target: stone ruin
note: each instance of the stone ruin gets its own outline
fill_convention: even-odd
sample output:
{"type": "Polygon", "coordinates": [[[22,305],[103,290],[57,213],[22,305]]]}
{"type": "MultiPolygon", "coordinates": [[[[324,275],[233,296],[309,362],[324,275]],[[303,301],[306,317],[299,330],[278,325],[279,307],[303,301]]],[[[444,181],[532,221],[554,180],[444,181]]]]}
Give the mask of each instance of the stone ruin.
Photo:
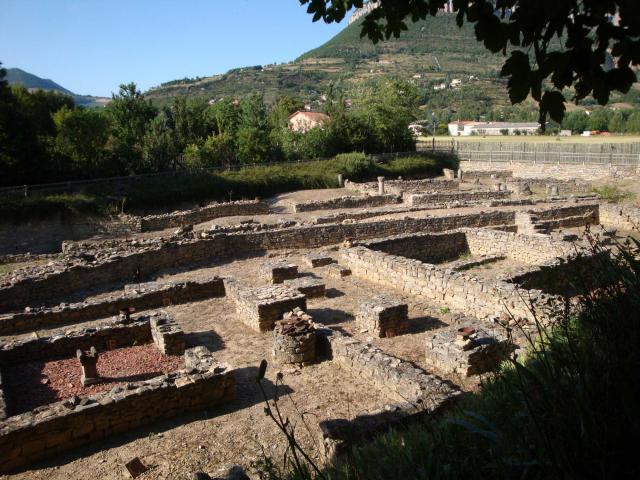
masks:
{"type": "Polygon", "coordinates": [[[316,360],[316,347],[317,343],[315,329],[311,317],[298,308],[285,314],[282,319],[276,322],[274,330],[274,337],[273,358],[275,362],[282,364],[286,363],[301,364],[307,364],[316,360]]]}
{"type": "MultiPolygon", "coordinates": [[[[249,432],[259,421],[248,407],[262,400],[252,378],[261,358],[271,358],[283,374],[295,376],[290,394],[317,404],[317,431],[330,458],[396,424],[445,412],[478,377],[493,370],[524,342],[517,335],[507,341],[502,324],[533,332],[532,307],[543,322],[551,319],[567,295],[566,279],[597,264],[584,248],[577,229],[600,224],[625,231],[640,223],[640,209],[602,204],[576,181],[517,179],[504,172],[485,174],[462,169],[463,173],[445,172],[445,179],[391,180],[357,183],[345,180],[345,196],[296,203],[290,214],[270,213],[265,202],[240,202],[145,218],[144,229],[172,228],[172,233],[65,243],[63,253],[0,277],[0,450],[0,472],[8,472],[77,447],[129,432],[139,436],[138,427],[189,412],[207,412],[205,421],[238,422],[249,432]],[[72,361],[82,392],[17,414],[15,406],[21,401],[12,371],[28,364],[72,361]],[[111,355],[137,348],[152,348],[155,355],[176,358],[180,367],[148,378],[112,384],[100,369],[111,355]],[[216,227],[196,224],[224,215],[266,215],[258,220],[230,219],[216,227]],[[546,281],[549,271],[558,280],[553,287],[546,281]],[[553,198],[536,196],[548,186],[553,198]],[[244,368],[231,367],[239,358],[244,368]]],[[[228,429],[206,429],[220,446],[227,442],[228,429]]]]}

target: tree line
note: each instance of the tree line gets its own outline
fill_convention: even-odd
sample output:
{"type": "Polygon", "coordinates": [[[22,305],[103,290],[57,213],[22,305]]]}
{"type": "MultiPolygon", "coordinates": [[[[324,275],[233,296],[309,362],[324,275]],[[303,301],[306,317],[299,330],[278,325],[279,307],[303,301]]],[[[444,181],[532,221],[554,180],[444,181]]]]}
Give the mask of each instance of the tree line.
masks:
{"type": "Polygon", "coordinates": [[[22,86],[7,84],[4,70],[0,70],[0,185],[17,185],[165,171],[178,168],[195,169],[235,165],[257,164],[274,161],[329,157],[344,152],[359,151],[367,153],[413,150],[416,146],[407,126],[415,118],[420,96],[415,86],[401,79],[386,78],[347,89],[331,86],[324,97],[324,111],[331,117],[329,122],[304,134],[289,130],[288,119],[294,111],[305,109],[302,100],[291,96],[280,96],[272,105],[266,106],[260,93],[254,93],[241,99],[228,97],[209,102],[201,98],[175,97],[170,107],[156,108],[133,83],[123,84],[104,109],[93,109],[76,106],[71,98],[56,93],[41,91],[30,92],[22,86]]]}

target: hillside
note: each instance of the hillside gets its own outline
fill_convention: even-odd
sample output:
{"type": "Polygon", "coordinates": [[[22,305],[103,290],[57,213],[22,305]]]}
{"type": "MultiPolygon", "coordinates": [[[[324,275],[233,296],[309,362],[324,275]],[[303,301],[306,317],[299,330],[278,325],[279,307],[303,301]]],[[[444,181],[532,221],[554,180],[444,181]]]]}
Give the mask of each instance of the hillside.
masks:
{"type": "Polygon", "coordinates": [[[63,87],[52,80],[42,78],[18,68],[6,68],[7,75],[6,78],[9,84],[19,84],[30,90],[40,89],[50,91],[54,91],[63,95],[67,95],[72,97],[77,105],[89,107],[93,107],[104,106],[110,99],[103,97],[97,97],[85,95],[78,95],[63,87]]]}
{"type": "MultiPolygon", "coordinates": [[[[454,15],[445,14],[410,25],[400,38],[376,45],[360,37],[361,20],[354,22],[325,44],[302,55],[294,61],[285,64],[235,69],[221,75],[190,80],[173,81],[150,90],[147,95],[156,102],[163,105],[178,94],[201,96],[210,99],[228,95],[241,96],[256,90],[264,92],[267,103],[280,94],[296,94],[308,101],[316,101],[330,82],[341,81],[348,84],[388,74],[395,74],[411,78],[428,93],[433,91],[433,85],[449,79],[471,75],[480,76],[483,80],[495,78],[503,60],[501,56],[488,54],[476,41],[471,27],[457,28],[454,15]]],[[[501,104],[507,101],[502,83],[491,80],[482,89],[486,97],[501,104]]]]}
{"type": "MultiPolygon", "coordinates": [[[[423,92],[423,109],[426,118],[434,111],[439,118],[476,117],[495,111],[500,111],[510,104],[506,90],[506,80],[499,78],[499,72],[504,60],[502,54],[490,54],[475,38],[472,26],[465,25],[460,29],[455,22],[455,15],[446,13],[411,24],[399,39],[394,39],[374,45],[367,39],[360,39],[361,19],[354,22],[324,44],[285,64],[247,67],[234,69],[224,74],[196,79],[173,80],[152,89],[146,94],[158,105],[167,105],[175,95],[197,96],[209,100],[227,96],[242,96],[254,91],[262,92],[268,104],[281,94],[297,95],[317,108],[321,108],[321,96],[331,82],[340,82],[346,87],[370,79],[386,75],[397,75],[414,81],[423,92]],[[449,85],[455,79],[461,83],[455,88],[435,89],[444,82],[449,85]]],[[[617,95],[612,98],[613,105],[624,108],[640,104],[640,90],[637,88],[627,95],[617,95]]],[[[531,121],[537,118],[535,105],[530,101],[519,107],[520,116],[532,115],[531,121]]]]}

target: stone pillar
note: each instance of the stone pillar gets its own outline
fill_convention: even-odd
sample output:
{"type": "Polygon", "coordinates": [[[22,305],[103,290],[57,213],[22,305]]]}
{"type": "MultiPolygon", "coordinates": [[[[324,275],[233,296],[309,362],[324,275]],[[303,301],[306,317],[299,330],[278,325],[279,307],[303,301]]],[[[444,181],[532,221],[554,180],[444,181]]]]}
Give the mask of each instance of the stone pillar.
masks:
{"type": "Polygon", "coordinates": [[[553,196],[558,196],[559,194],[559,190],[557,185],[551,185],[550,188],[550,195],[553,196]]]}
{"type": "Polygon", "coordinates": [[[378,178],[377,176],[378,184],[378,191],[379,195],[383,195],[385,194],[384,183],[384,178],[383,176],[379,176],[378,178]]]}
{"type": "Polygon", "coordinates": [[[82,369],[81,380],[82,385],[86,387],[100,382],[101,380],[97,371],[98,354],[94,346],[92,346],[89,352],[85,352],[80,349],[76,350],[76,355],[80,363],[82,369]]]}
{"type": "Polygon", "coordinates": [[[461,183],[463,179],[463,173],[462,169],[459,168],[457,172],[457,178],[458,178],[461,183]]]}
{"type": "Polygon", "coordinates": [[[344,187],[344,181],[343,174],[338,174],[338,185],[340,188],[344,187]]]}

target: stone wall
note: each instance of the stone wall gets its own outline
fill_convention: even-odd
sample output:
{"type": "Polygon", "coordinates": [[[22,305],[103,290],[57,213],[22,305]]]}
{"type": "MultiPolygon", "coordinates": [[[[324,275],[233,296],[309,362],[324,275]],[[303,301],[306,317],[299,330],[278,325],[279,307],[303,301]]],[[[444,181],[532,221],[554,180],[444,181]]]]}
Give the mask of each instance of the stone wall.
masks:
{"type": "Polygon", "coordinates": [[[534,163],[524,162],[493,162],[469,161],[460,160],[460,167],[463,171],[463,179],[469,178],[467,174],[471,175],[475,172],[489,171],[493,173],[500,171],[507,171],[512,173],[513,177],[522,178],[551,178],[563,180],[580,180],[587,181],[610,178],[627,178],[637,175],[636,166],[614,166],[607,164],[600,165],[576,164],[534,163]]]}
{"type": "Polygon", "coordinates": [[[549,187],[554,186],[558,188],[558,195],[566,195],[578,193],[586,194],[592,192],[592,187],[590,183],[573,179],[569,180],[562,180],[554,178],[528,178],[524,179],[520,178],[507,179],[507,188],[513,191],[517,191],[526,185],[531,188],[544,189],[547,194],[549,194],[549,187]]]}
{"type": "Polygon", "coordinates": [[[507,225],[515,223],[514,211],[493,211],[474,214],[446,215],[436,217],[399,219],[342,224],[315,225],[276,230],[231,234],[201,234],[197,237],[174,238],[167,240],[159,238],[143,240],[109,241],[102,244],[91,244],[84,248],[78,247],[62,259],[44,266],[19,270],[0,278],[0,312],[32,306],[90,287],[118,282],[139,281],[165,268],[173,268],[250,253],[261,253],[268,250],[299,248],[316,248],[339,243],[348,239],[364,239],[416,232],[439,232],[467,226],[476,227],[507,225]]]}
{"type": "Polygon", "coordinates": [[[140,222],[138,218],[126,215],[105,217],[72,216],[59,214],[48,216],[46,220],[35,220],[12,222],[0,220],[0,255],[8,254],[33,253],[51,253],[60,251],[62,242],[66,240],[77,240],[97,236],[110,238],[130,235],[140,231],[140,222]]]}
{"type": "MultiPolygon", "coordinates": [[[[527,304],[515,285],[502,281],[482,280],[469,275],[404,257],[378,252],[362,246],[342,250],[342,261],[351,268],[353,274],[416,296],[422,297],[433,303],[467,315],[480,318],[500,316],[509,312],[517,318],[533,319],[527,304]]],[[[546,310],[549,297],[541,292],[533,290],[527,293],[527,301],[539,307],[542,316],[546,310]]]]}
{"type": "Polygon", "coordinates": [[[570,254],[576,250],[572,244],[555,240],[550,237],[542,235],[529,235],[486,229],[462,229],[466,237],[466,241],[470,252],[474,255],[481,256],[501,256],[530,265],[539,265],[570,254]]]}
{"type": "Polygon", "coordinates": [[[196,224],[208,221],[219,217],[249,215],[257,215],[269,213],[269,208],[267,204],[257,200],[240,201],[221,203],[215,203],[203,207],[190,210],[178,211],[166,214],[145,216],[140,218],[141,228],[143,232],[183,226],[189,224],[196,224]]]}
{"type": "Polygon", "coordinates": [[[185,412],[199,410],[233,401],[236,397],[235,382],[235,371],[227,365],[222,364],[206,369],[195,369],[162,375],[146,381],[130,383],[123,387],[116,387],[110,391],[80,398],[75,397],[22,414],[10,417],[0,423],[0,472],[5,473],[85,444],[102,441],[107,438],[162,419],[170,418],[185,412]]]}
{"type": "Polygon", "coordinates": [[[376,207],[393,204],[397,204],[400,200],[398,196],[393,194],[385,194],[383,195],[347,196],[339,197],[326,200],[321,200],[309,201],[298,203],[292,203],[294,212],[304,212],[320,210],[346,209],[351,208],[376,207]]]}
{"type": "Polygon", "coordinates": [[[10,365],[34,361],[46,361],[74,356],[76,349],[89,350],[93,345],[99,352],[107,350],[139,344],[149,343],[152,339],[150,321],[154,316],[140,316],[129,324],[117,319],[97,326],[68,331],[54,336],[46,337],[31,338],[0,345],[0,365],[3,369],[10,365]]]}
{"type": "Polygon", "coordinates": [[[511,192],[507,191],[471,191],[467,192],[441,192],[422,194],[407,194],[403,196],[405,203],[411,206],[415,206],[437,204],[451,202],[457,202],[489,200],[505,199],[510,197],[511,192]]]}
{"type": "Polygon", "coordinates": [[[385,353],[379,349],[316,323],[319,351],[331,357],[333,361],[352,374],[362,377],[373,383],[376,387],[390,394],[398,403],[381,406],[380,410],[366,415],[359,415],[351,419],[332,419],[320,423],[325,451],[329,459],[334,459],[343,453],[355,442],[362,441],[400,422],[424,415],[431,415],[441,412],[458,398],[461,392],[450,383],[415,366],[411,363],[385,353]]]}
{"type": "Polygon", "coordinates": [[[140,284],[126,285],[123,291],[111,294],[107,296],[76,303],[63,304],[50,308],[35,308],[12,314],[0,315],[0,334],[7,335],[70,323],[76,323],[103,318],[118,314],[120,310],[131,307],[141,310],[200,300],[213,297],[221,297],[225,295],[223,279],[218,277],[204,280],[175,283],[164,283],[152,282],[140,284]]]}
{"type": "Polygon", "coordinates": [[[607,227],[629,231],[637,229],[640,227],[640,208],[632,205],[628,205],[604,203],[599,205],[599,217],[600,223],[607,227]]]}
{"type": "Polygon", "coordinates": [[[468,248],[465,232],[446,232],[448,233],[430,234],[411,234],[395,236],[363,243],[368,248],[390,254],[415,259],[427,263],[439,263],[456,259],[463,254],[468,252],[468,248]]]}
{"type": "MultiPolygon", "coordinates": [[[[436,192],[445,191],[459,190],[459,182],[456,180],[447,180],[443,179],[429,178],[430,179],[408,180],[385,180],[384,185],[387,192],[400,195],[406,192],[415,193],[436,192]]],[[[345,184],[345,188],[363,193],[374,194],[378,193],[378,182],[372,182],[358,183],[347,181],[345,184]]]]}

